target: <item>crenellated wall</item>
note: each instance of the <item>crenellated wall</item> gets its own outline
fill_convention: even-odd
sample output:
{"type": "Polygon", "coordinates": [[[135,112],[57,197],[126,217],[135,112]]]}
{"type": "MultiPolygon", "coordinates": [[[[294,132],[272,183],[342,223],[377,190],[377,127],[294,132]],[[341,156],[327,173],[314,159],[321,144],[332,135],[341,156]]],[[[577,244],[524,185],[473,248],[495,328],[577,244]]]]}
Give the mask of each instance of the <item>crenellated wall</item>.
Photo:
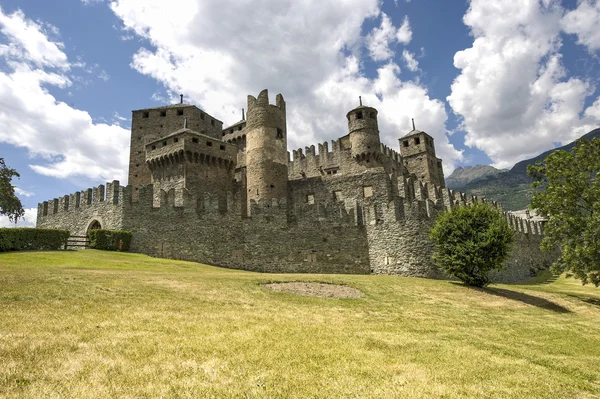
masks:
{"type": "Polygon", "coordinates": [[[37,227],[44,228],[63,228],[69,230],[72,235],[85,235],[93,221],[98,221],[103,229],[121,229],[123,224],[123,211],[122,202],[124,189],[116,180],[111,183],[106,183],[106,186],[101,185],[38,204],[37,227]]]}

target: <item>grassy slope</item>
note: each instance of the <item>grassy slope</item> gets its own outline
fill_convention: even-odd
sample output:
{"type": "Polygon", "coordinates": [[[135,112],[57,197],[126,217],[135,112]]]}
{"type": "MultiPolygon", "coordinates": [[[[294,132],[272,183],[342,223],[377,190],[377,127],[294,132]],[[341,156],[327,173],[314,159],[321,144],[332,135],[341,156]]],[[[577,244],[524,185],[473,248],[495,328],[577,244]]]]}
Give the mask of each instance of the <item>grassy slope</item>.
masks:
{"type": "Polygon", "coordinates": [[[383,276],[268,275],[215,268],[192,263],[149,258],[141,255],[88,251],[0,254],[0,397],[60,398],[151,397],[336,397],[593,398],[600,394],[600,290],[562,278],[546,284],[498,285],[486,291],[471,289],[453,282],[383,276]],[[363,299],[336,300],[305,297],[269,291],[259,284],[271,280],[306,280],[345,283],[365,292],[363,299]]]}

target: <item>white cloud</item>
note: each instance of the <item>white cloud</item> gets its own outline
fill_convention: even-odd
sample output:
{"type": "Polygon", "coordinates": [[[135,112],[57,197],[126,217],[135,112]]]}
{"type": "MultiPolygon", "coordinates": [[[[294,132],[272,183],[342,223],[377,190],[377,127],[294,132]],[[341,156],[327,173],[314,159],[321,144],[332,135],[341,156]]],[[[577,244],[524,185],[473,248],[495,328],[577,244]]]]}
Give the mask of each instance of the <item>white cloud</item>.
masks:
{"type": "MultiPolygon", "coordinates": [[[[62,51],[64,46],[62,43],[49,41],[43,26],[25,17],[22,11],[19,10],[10,15],[4,14],[0,6],[0,31],[6,38],[8,43],[0,43],[0,56],[8,57],[12,60],[18,60],[22,62],[27,62],[39,66],[59,68],[64,70],[69,69],[69,65],[66,54],[62,51]]],[[[51,25],[47,25],[52,34],[58,34],[57,29],[51,25]]]]}
{"type": "Polygon", "coordinates": [[[412,40],[412,33],[408,16],[405,16],[405,17],[401,26],[398,30],[396,34],[397,39],[400,43],[407,44],[412,40]]]}
{"type": "Polygon", "coordinates": [[[143,74],[152,77],[164,85],[167,93],[182,93],[227,124],[239,121],[240,109],[245,107],[246,94],[255,95],[264,88],[269,88],[272,102],[275,93],[281,92],[287,100],[289,148],[298,148],[347,135],[346,112],[358,105],[358,95],[363,97],[364,103],[378,108],[382,141],[398,150],[398,138],[410,131],[410,118],[415,117],[437,140],[438,150],[449,166],[461,156],[448,142],[445,133],[446,114],[443,102],[430,97],[426,88],[415,82],[400,81],[398,64],[390,63],[381,66],[375,79],[366,77],[360,61],[362,43],[379,60],[388,59],[389,47],[372,46],[380,36],[383,43],[400,39],[407,43],[412,36],[408,19],[404,20],[403,28],[397,30],[380,10],[378,0],[323,0],[317,3],[288,0],[272,0],[263,2],[211,0],[201,1],[185,0],[175,8],[161,0],[118,0],[111,3],[111,7],[129,33],[134,33],[149,40],[156,49],[140,48],[133,58],[132,67],[143,74]],[[364,21],[382,14],[381,25],[365,37],[360,34],[364,21]],[[223,29],[223,21],[227,21],[227,29],[223,29]]]}
{"type": "MultiPolygon", "coordinates": [[[[45,162],[30,165],[34,171],[45,175],[63,178],[78,175],[98,179],[125,178],[127,170],[127,153],[122,149],[128,147],[129,131],[116,125],[94,124],[88,113],[71,107],[52,96],[45,87],[52,86],[63,89],[69,87],[76,78],[66,74],[70,67],[67,56],[62,50],[62,44],[52,42],[44,32],[41,25],[29,20],[20,10],[8,16],[0,10],[0,31],[4,33],[6,41],[0,47],[11,51],[0,52],[0,56],[6,60],[7,68],[0,70],[0,141],[28,149],[31,154],[42,156],[45,162]]],[[[78,62],[77,66],[85,69],[85,63],[78,62]]]]}
{"type": "Polygon", "coordinates": [[[393,25],[389,17],[385,13],[381,13],[382,18],[380,27],[375,27],[366,38],[366,42],[370,53],[371,58],[375,61],[384,61],[392,57],[394,53],[390,48],[391,43],[396,40],[396,34],[397,30],[393,25]]]}
{"type": "Polygon", "coordinates": [[[14,222],[10,222],[7,216],[0,215],[0,228],[13,227],[36,227],[37,212],[37,208],[26,208],[23,218],[19,219],[16,224],[14,222]]]}
{"type": "Polygon", "coordinates": [[[17,195],[20,196],[30,197],[34,195],[34,193],[22,189],[18,187],[14,187],[14,190],[17,195]]]}
{"type": "Polygon", "coordinates": [[[414,53],[409,52],[408,50],[404,49],[402,53],[403,60],[404,60],[407,67],[410,71],[415,72],[419,70],[418,62],[415,58],[415,57],[414,53]]]}
{"type": "Polygon", "coordinates": [[[451,93],[447,99],[455,113],[462,117],[462,126],[467,132],[465,143],[483,150],[495,162],[495,166],[505,168],[518,161],[553,147],[554,142],[569,142],[597,126],[599,121],[592,112],[585,113],[584,100],[593,93],[593,87],[587,82],[575,77],[567,78],[560,56],[560,22],[563,11],[554,0],[545,0],[542,5],[538,0],[494,2],[473,0],[463,22],[471,28],[474,39],[472,47],[455,53],[454,64],[461,72],[451,86],[451,93]]]}
{"type": "Polygon", "coordinates": [[[591,53],[600,49],[600,2],[596,0],[580,0],[576,9],[567,12],[561,22],[561,26],[566,33],[577,35],[577,42],[587,47],[591,53]]]}

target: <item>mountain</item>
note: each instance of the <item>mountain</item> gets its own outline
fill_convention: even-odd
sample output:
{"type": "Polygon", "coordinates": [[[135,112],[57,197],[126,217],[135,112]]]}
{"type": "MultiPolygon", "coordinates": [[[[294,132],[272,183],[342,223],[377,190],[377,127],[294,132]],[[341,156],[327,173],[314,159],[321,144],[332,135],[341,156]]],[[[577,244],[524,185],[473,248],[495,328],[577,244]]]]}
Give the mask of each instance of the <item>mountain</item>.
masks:
{"type": "MultiPolygon", "coordinates": [[[[531,187],[532,180],[527,174],[527,166],[543,160],[554,151],[559,150],[570,150],[576,145],[575,141],[564,146],[551,150],[545,152],[533,158],[521,161],[514,165],[514,167],[508,171],[500,171],[490,166],[491,169],[495,169],[499,173],[494,173],[488,168],[489,173],[481,177],[476,177],[467,182],[462,186],[454,186],[460,191],[465,193],[484,197],[495,200],[503,205],[504,209],[513,211],[526,209],[534,192],[531,187]]],[[[600,128],[598,128],[581,137],[590,140],[594,138],[600,138],[600,128]]],[[[457,171],[455,170],[446,180],[448,188],[456,189],[449,185],[454,184],[457,179],[452,179],[457,171]]],[[[463,176],[465,168],[458,168],[457,176],[463,176]]],[[[468,172],[467,175],[471,176],[475,176],[475,173],[468,172]]],[[[476,165],[473,169],[485,165],[476,165]]]]}
{"type": "Polygon", "coordinates": [[[458,167],[453,172],[446,180],[446,186],[451,189],[459,189],[463,187],[467,184],[490,176],[494,176],[508,170],[500,170],[488,165],[477,165],[475,166],[458,167]]]}

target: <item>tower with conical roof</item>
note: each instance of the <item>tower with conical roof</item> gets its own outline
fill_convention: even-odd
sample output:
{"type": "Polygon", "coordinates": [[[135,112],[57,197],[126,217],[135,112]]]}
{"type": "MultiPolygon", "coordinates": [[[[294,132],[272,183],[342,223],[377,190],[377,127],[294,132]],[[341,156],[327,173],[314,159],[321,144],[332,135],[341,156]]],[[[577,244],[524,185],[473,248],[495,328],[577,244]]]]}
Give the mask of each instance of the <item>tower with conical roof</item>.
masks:
{"type": "Polygon", "coordinates": [[[400,152],[406,168],[410,174],[415,174],[418,179],[422,182],[441,187],[445,187],[444,172],[443,174],[442,160],[436,157],[433,137],[423,131],[416,130],[413,123],[413,130],[400,139],[400,152]]]}
{"type": "Polygon", "coordinates": [[[351,145],[351,151],[353,158],[357,161],[362,163],[366,166],[378,166],[378,162],[380,154],[380,140],[377,117],[378,112],[374,107],[363,106],[361,99],[360,106],[348,112],[347,115],[349,134],[349,138],[351,145]]]}

